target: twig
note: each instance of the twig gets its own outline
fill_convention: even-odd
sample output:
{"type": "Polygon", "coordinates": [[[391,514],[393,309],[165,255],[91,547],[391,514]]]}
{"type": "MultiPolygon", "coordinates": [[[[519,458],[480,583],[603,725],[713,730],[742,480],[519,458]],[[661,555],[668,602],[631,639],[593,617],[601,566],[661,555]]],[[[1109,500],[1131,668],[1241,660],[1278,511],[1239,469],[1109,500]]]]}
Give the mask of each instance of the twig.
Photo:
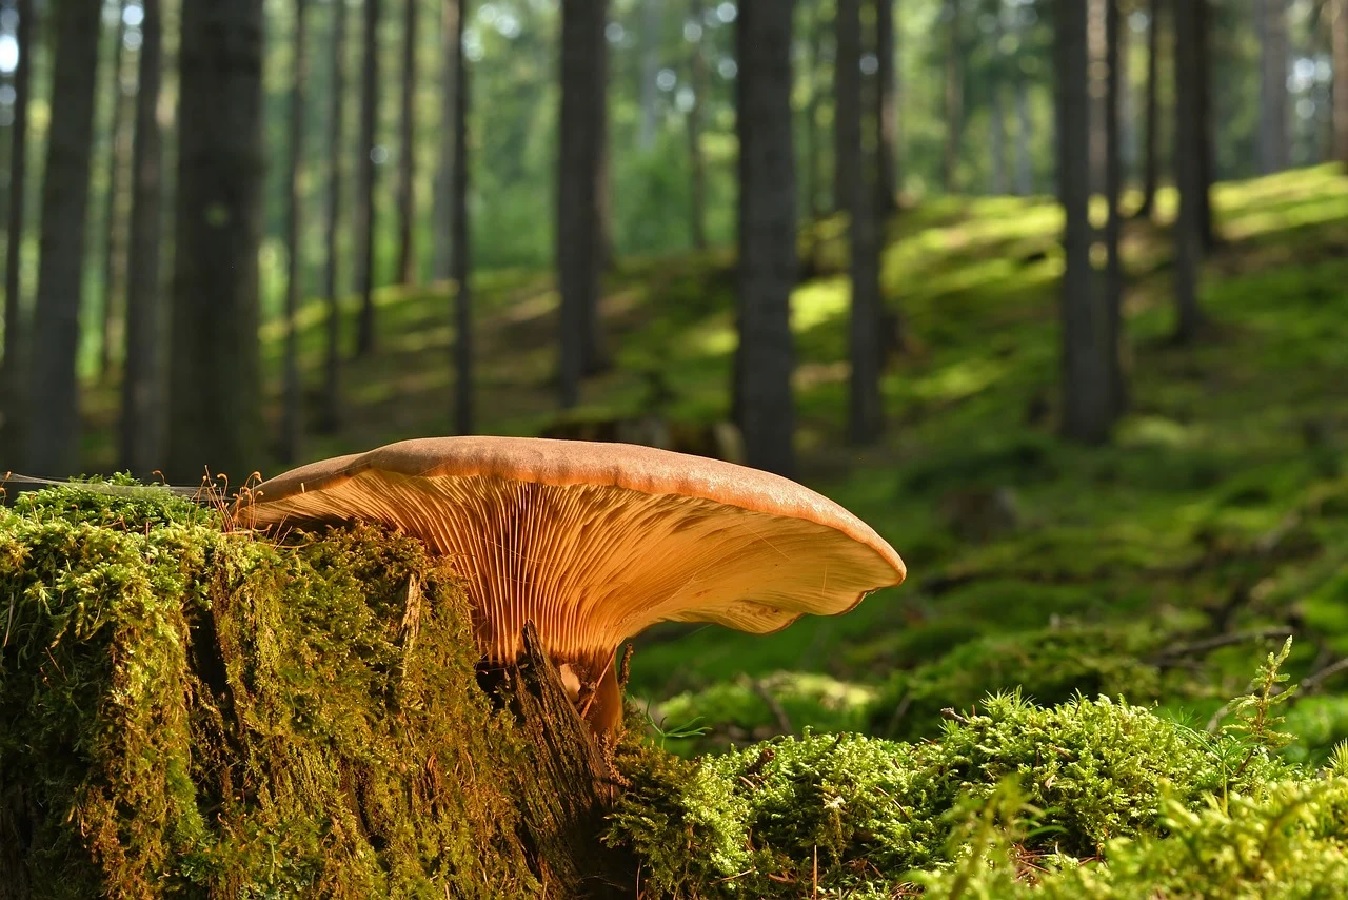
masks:
{"type": "Polygon", "coordinates": [[[1249,631],[1223,634],[1185,644],[1179,644],[1164,648],[1152,656],[1152,665],[1162,668],[1174,665],[1185,658],[1197,653],[1204,653],[1218,648],[1273,638],[1283,638],[1296,631],[1292,626],[1282,625],[1249,631]]]}
{"type": "Polygon", "coordinates": [[[788,715],[782,705],[761,680],[752,679],[751,684],[754,691],[765,702],[773,716],[779,731],[784,734],[791,734],[794,730],[788,715]]]}

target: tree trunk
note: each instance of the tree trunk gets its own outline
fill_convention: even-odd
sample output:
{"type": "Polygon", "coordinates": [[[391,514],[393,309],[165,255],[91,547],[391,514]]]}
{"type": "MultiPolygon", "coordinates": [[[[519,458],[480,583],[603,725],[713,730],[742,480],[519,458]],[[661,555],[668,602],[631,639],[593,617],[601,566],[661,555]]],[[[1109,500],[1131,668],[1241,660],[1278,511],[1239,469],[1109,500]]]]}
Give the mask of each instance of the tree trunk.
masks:
{"type": "Polygon", "coordinates": [[[845,46],[845,42],[854,40],[851,34],[845,35],[841,32],[852,25],[842,22],[842,9],[835,4],[834,36],[835,40],[834,67],[834,186],[833,207],[835,211],[848,211],[855,193],[855,182],[859,174],[854,165],[849,165],[855,140],[854,129],[859,129],[861,116],[860,101],[860,32],[858,23],[855,37],[856,47],[845,46]]]}
{"type": "Polygon", "coordinates": [[[125,259],[119,242],[122,174],[126,167],[128,135],[123,123],[126,102],[122,82],[125,35],[125,0],[118,4],[118,17],[115,29],[110,98],[109,150],[107,159],[106,192],[103,226],[103,254],[99,379],[105,384],[110,377],[114,359],[113,348],[116,342],[119,288],[124,272],[122,265],[125,259]]]}
{"type": "Polygon", "coordinates": [[[26,355],[24,351],[22,302],[21,253],[25,220],[28,147],[29,109],[34,55],[37,51],[37,35],[34,0],[17,0],[16,36],[19,54],[13,80],[15,94],[10,163],[10,195],[7,213],[5,264],[4,354],[0,364],[0,452],[10,459],[19,459],[23,447],[22,424],[25,393],[26,355]]]}
{"type": "Polygon", "coordinates": [[[263,0],[184,0],[181,9],[180,73],[174,306],[171,351],[169,452],[166,475],[184,482],[202,477],[203,469],[226,474],[234,485],[245,481],[259,461],[260,412],[258,273],[263,163],[261,129],[263,0]]]}
{"type": "Polygon", "coordinates": [[[1179,213],[1173,229],[1175,262],[1174,283],[1176,314],[1176,341],[1189,344],[1197,338],[1203,318],[1197,299],[1198,268],[1203,244],[1199,194],[1205,191],[1200,156],[1203,145],[1200,134],[1203,127],[1199,114],[1202,81],[1200,56],[1195,46],[1198,41],[1199,17],[1195,3],[1176,0],[1173,10],[1174,19],[1175,123],[1173,146],[1173,162],[1179,197],[1179,213]]]}
{"type": "Polygon", "coordinates": [[[963,127],[964,107],[964,74],[962,48],[960,0],[946,0],[947,50],[944,69],[945,139],[942,167],[942,187],[948,194],[958,191],[958,166],[963,127]]]}
{"type": "Polygon", "coordinates": [[[790,297],[797,275],[796,198],[791,97],[792,0],[779,0],[771,4],[741,4],[735,26],[735,48],[739,66],[736,87],[736,131],[739,143],[738,307],[735,399],[738,424],[744,437],[746,461],[751,466],[789,476],[795,471],[794,437],[795,413],[791,379],[794,368],[794,344],[790,324],[790,297]]]}
{"type": "Polygon", "coordinates": [[[1121,415],[1128,406],[1128,389],[1124,364],[1125,331],[1123,313],[1124,275],[1121,248],[1123,222],[1120,204],[1123,182],[1123,149],[1121,141],[1120,99],[1126,73],[1121,64],[1124,48],[1122,36],[1124,30],[1118,0],[1106,0],[1104,10],[1106,85],[1104,109],[1105,189],[1107,205],[1105,236],[1106,251],[1104,340],[1103,350],[1109,378],[1113,417],[1121,415]]]}
{"type": "Polygon", "coordinates": [[[1144,113],[1145,117],[1145,143],[1143,153],[1143,174],[1142,201],[1134,215],[1139,218],[1150,218],[1153,214],[1159,177],[1159,130],[1161,118],[1159,108],[1159,75],[1161,18],[1166,5],[1160,0],[1149,0],[1148,11],[1147,60],[1145,87],[1144,113]]]}
{"type": "Polygon", "coordinates": [[[279,462],[292,465],[300,453],[302,426],[302,406],[299,367],[298,323],[302,270],[300,263],[303,147],[305,104],[304,85],[308,79],[307,36],[308,0],[295,0],[295,29],[293,37],[293,79],[291,92],[289,142],[288,205],[286,222],[287,280],[285,311],[285,336],[281,434],[278,444],[279,462]]]}
{"type": "Polygon", "coordinates": [[[455,122],[457,103],[457,72],[459,48],[453,41],[460,39],[457,25],[461,12],[459,0],[445,0],[440,6],[440,49],[441,57],[439,109],[440,121],[437,164],[434,182],[433,275],[434,280],[447,281],[453,277],[452,260],[453,198],[452,193],[454,149],[456,138],[455,122]]]}
{"type": "Polygon", "coordinates": [[[120,467],[146,479],[162,464],[164,412],[163,345],[163,307],[161,274],[162,200],[162,138],[158,114],[163,63],[162,40],[163,25],[160,0],[142,0],[141,44],[139,54],[132,157],[133,185],[127,269],[126,354],[122,386],[122,410],[120,444],[120,467]]]}
{"type": "Polygon", "coordinates": [[[877,56],[876,89],[874,93],[877,128],[876,159],[876,186],[878,201],[878,212],[882,222],[897,209],[896,165],[897,155],[897,126],[894,0],[876,0],[875,23],[875,51],[877,56]]]}
{"type": "Polygon", "coordinates": [[[1015,142],[1015,157],[1016,161],[1015,190],[1018,195],[1027,196],[1034,191],[1034,177],[1030,146],[1033,138],[1033,125],[1030,108],[1029,87],[1023,74],[1018,73],[1015,82],[1015,99],[1017,115],[1017,128],[1015,142]]]}
{"type": "Polygon", "coordinates": [[[1000,71],[1004,58],[1001,48],[1004,31],[1000,1],[993,10],[993,28],[991,38],[996,67],[989,81],[989,112],[990,194],[999,195],[1007,193],[1007,133],[1004,94],[1000,71]]]}
{"type": "Polygon", "coordinates": [[[1212,102],[1211,12],[1209,0],[1192,0],[1195,27],[1193,44],[1195,61],[1196,109],[1197,130],[1194,135],[1199,169],[1199,180],[1196,198],[1201,250],[1205,253],[1215,247],[1216,235],[1211,208],[1211,188],[1214,181],[1213,168],[1214,164],[1212,102]]]}
{"type": "Polygon", "coordinates": [[[80,419],[77,369],[85,255],[86,222],[102,4],[97,0],[67,0],[54,6],[55,57],[43,185],[38,280],[28,387],[26,464],[30,470],[49,475],[70,475],[80,472],[80,419]]]}
{"type": "Polygon", "coordinates": [[[415,193],[415,124],[414,120],[416,79],[417,11],[419,0],[405,0],[402,58],[402,82],[400,96],[398,211],[399,219],[397,272],[400,285],[411,285],[418,281],[414,240],[414,226],[416,214],[415,193]]]}
{"type": "MultiPolygon", "coordinates": [[[[705,173],[705,160],[701,144],[702,122],[702,112],[707,86],[706,64],[702,44],[702,35],[699,29],[698,39],[690,43],[690,83],[693,94],[693,101],[687,113],[687,127],[691,176],[690,193],[690,225],[692,246],[698,250],[705,250],[707,246],[706,228],[705,173]]],[[[702,0],[690,0],[690,19],[702,29],[702,0]]]]}
{"type": "Polygon", "coordinates": [[[1058,153],[1059,193],[1065,212],[1064,245],[1066,265],[1062,281],[1063,407],[1061,427],[1065,438],[1085,443],[1101,443],[1108,440],[1111,420],[1110,379],[1104,352],[1104,308],[1095,294],[1095,280],[1090,258],[1091,226],[1089,216],[1090,156],[1088,13],[1086,4],[1068,0],[1056,4],[1055,34],[1059,115],[1058,120],[1058,153]]]}
{"type": "Polygon", "coordinates": [[[1332,0],[1331,40],[1332,48],[1332,78],[1334,153],[1336,160],[1348,172],[1348,0],[1332,0]]]}
{"type": "Polygon", "coordinates": [[[579,402],[580,378],[597,370],[601,364],[598,309],[604,237],[603,220],[605,166],[607,41],[604,33],[607,20],[607,0],[562,0],[560,70],[561,94],[558,137],[560,146],[557,185],[556,263],[560,300],[559,397],[562,408],[571,408],[579,402]]]}
{"type": "Polygon", "coordinates": [[[456,288],[455,309],[455,345],[454,350],[456,378],[455,429],[459,435],[474,432],[474,390],[473,367],[474,353],[471,286],[471,240],[468,207],[469,177],[469,117],[471,100],[469,71],[461,49],[465,11],[461,0],[447,0],[444,4],[444,28],[455,36],[454,49],[455,87],[454,92],[454,140],[451,194],[452,200],[453,277],[456,288]]]}
{"type": "Polygon", "coordinates": [[[339,230],[341,222],[343,171],[342,161],[345,157],[345,108],[347,11],[345,2],[333,2],[331,6],[333,22],[330,52],[331,85],[328,152],[328,194],[326,207],[324,293],[327,303],[326,343],[323,388],[318,425],[318,431],[328,434],[335,433],[341,425],[341,292],[338,279],[339,230]]]}
{"type": "Polygon", "coordinates": [[[356,357],[366,356],[374,352],[376,341],[375,309],[373,296],[375,255],[374,224],[374,194],[376,171],[375,161],[378,88],[378,60],[379,0],[364,0],[364,20],[363,53],[357,169],[358,180],[355,215],[355,238],[353,245],[357,266],[356,285],[361,297],[356,346],[356,357]]]}
{"type": "Polygon", "coordinates": [[[639,70],[639,117],[637,137],[637,150],[648,153],[654,147],[657,129],[659,94],[657,79],[660,69],[662,1],[658,0],[641,0],[640,6],[641,22],[639,70]]]}
{"type": "Polygon", "coordinates": [[[1255,0],[1256,28],[1260,37],[1261,51],[1259,157],[1260,171],[1267,175],[1284,170],[1288,167],[1287,90],[1288,49],[1287,0],[1255,0]]]}

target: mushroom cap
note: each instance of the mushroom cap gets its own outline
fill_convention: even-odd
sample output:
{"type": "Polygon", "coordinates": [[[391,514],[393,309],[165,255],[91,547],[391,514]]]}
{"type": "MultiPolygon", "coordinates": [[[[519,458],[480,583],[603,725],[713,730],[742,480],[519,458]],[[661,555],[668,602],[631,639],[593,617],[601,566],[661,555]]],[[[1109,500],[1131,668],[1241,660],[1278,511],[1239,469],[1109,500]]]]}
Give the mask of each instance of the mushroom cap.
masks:
{"type": "Polygon", "coordinates": [[[494,662],[510,662],[517,656],[523,623],[532,619],[553,658],[581,661],[595,679],[620,641],[659,621],[708,622],[759,633],[780,629],[805,614],[837,614],[851,609],[870,591],[902,582],[907,570],[896,551],[861,520],[820,494],[777,475],[717,460],[640,446],[530,438],[461,436],[416,439],[302,466],[263,483],[236,504],[235,516],[244,526],[261,527],[362,521],[378,523],[423,539],[433,551],[447,555],[467,584],[480,645],[494,662]]]}

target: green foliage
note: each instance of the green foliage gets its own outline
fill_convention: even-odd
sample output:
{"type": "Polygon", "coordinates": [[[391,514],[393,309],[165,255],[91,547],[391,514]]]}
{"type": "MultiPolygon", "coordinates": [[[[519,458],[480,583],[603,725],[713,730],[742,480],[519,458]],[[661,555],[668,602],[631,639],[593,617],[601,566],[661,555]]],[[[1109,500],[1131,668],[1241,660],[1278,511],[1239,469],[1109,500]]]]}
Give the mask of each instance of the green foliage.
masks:
{"type": "Polygon", "coordinates": [[[165,494],[113,498],[69,486],[24,498],[15,510],[0,509],[0,721],[0,896],[81,897],[225,896],[230,897],[533,897],[536,889],[516,833],[509,774],[519,763],[516,739],[475,684],[475,646],[457,582],[413,540],[367,528],[316,535],[294,532],[279,547],[249,532],[223,531],[217,515],[165,494]]]}

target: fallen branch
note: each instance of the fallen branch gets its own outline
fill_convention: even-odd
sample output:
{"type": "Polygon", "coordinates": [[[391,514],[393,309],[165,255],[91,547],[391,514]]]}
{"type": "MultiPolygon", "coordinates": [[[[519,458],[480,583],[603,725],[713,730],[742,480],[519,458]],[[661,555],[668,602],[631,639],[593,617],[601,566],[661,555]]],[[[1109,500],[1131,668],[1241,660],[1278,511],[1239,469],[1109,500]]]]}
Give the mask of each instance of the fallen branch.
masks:
{"type": "Polygon", "coordinates": [[[226,497],[220,488],[205,482],[195,487],[167,485],[124,485],[57,480],[19,474],[12,472],[2,472],[0,476],[0,505],[12,505],[20,494],[55,487],[77,489],[105,495],[137,497],[150,497],[159,496],[166,492],[205,505],[215,505],[226,497]]]}

